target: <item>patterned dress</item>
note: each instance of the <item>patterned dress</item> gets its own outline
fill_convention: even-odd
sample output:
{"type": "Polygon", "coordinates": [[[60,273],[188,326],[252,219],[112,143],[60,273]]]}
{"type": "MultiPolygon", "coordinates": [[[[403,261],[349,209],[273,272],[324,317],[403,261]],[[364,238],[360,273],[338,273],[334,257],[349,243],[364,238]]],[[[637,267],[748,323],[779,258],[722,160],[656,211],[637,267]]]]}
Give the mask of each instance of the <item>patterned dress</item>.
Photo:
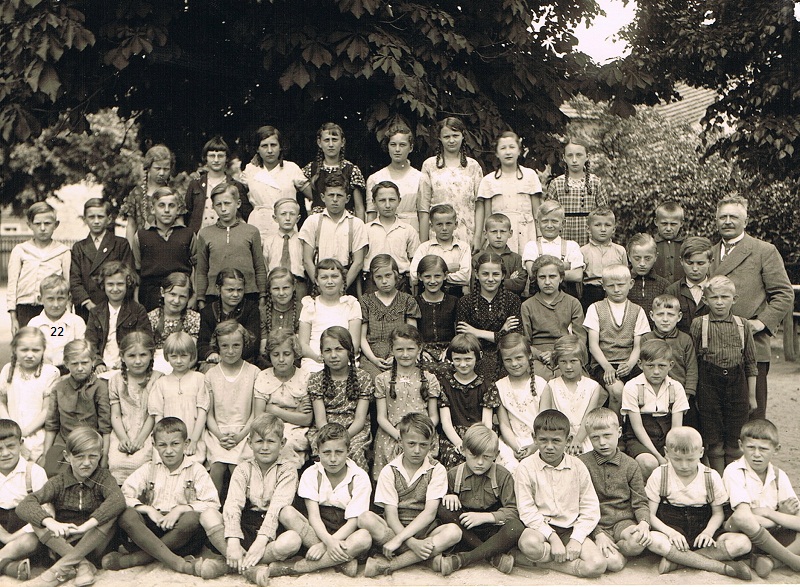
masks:
{"type": "MultiPolygon", "coordinates": [[[[214,407],[214,417],[218,427],[222,433],[240,433],[250,418],[253,408],[254,384],[261,371],[255,366],[243,360],[239,372],[231,378],[223,372],[221,364],[217,364],[206,373],[205,378],[206,387],[214,407]]],[[[242,460],[252,456],[246,437],[231,449],[226,449],[221,446],[219,439],[206,428],[205,435],[209,463],[219,463],[237,464],[242,460]]]]}
{"type": "Polygon", "coordinates": [[[553,199],[559,202],[564,209],[566,217],[561,234],[562,238],[575,241],[581,246],[588,243],[588,236],[587,225],[589,212],[598,207],[609,205],[609,200],[602,186],[601,181],[595,174],[588,174],[589,193],[587,193],[585,178],[569,181],[565,175],[557,176],[550,184],[545,199],[553,199]]]}
{"type": "MultiPolygon", "coordinates": [[[[451,373],[440,379],[442,392],[439,398],[439,404],[440,410],[445,407],[450,409],[451,420],[456,433],[462,438],[467,429],[474,423],[481,422],[483,408],[497,409],[499,403],[495,386],[488,386],[482,377],[478,376],[469,383],[463,384],[457,381],[451,373]]],[[[446,435],[442,434],[440,440],[440,448],[439,461],[448,469],[465,461],[463,455],[457,451],[446,435]]]]}
{"type": "MultiPolygon", "coordinates": [[[[390,356],[391,352],[390,335],[394,329],[406,323],[409,318],[420,319],[420,310],[416,301],[411,295],[399,291],[388,306],[378,298],[375,291],[362,297],[360,301],[363,319],[366,329],[366,337],[375,356],[384,359],[390,356]]],[[[364,359],[361,366],[366,371],[374,378],[383,370],[371,361],[364,359]]]]}
{"type": "MultiPolygon", "coordinates": [[[[519,447],[524,447],[533,443],[533,423],[540,410],[539,405],[542,392],[547,383],[543,378],[535,376],[534,383],[535,392],[532,394],[530,378],[520,381],[511,381],[510,377],[504,377],[495,383],[496,391],[500,403],[506,411],[513,436],[519,447]]],[[[512,449],[501,439],[500,444],[500,457],[497,461],[513,473],[519,463],[516,458],[512,449]]]]}
{"type": "MultiPolygon", "coordinates": [[[[262,371],[255,380],[255,398],[264,400],[267,405],[271,404],[290,411],[298,411],[304,401],[308,398],[307,388],[310,374],[302,368],[295,369],[294,375],[287,381],[280,380],[274,373],[273,367],[262,371]]],[[[308,459],[309,445],[307,434],[309,427],[296,425],[288,422],[284,422],[284,435],[286,443],[281,453],[281,462],[293,464],[299,469],[308,459]]]]}
{"type": "MultiPolygon", "coordinates": [[[[594,391],[599,388],[599,384],[587,376],[582,376],[577,385],[577,390],[573,393],[568,389],[562,377],[551,379],[548,384],[552,393],[554,407],[567,416],[570,421],[570,433],[575,439],[579,431],[594,391]]],[[[587,434],[582,443],[583,452],[587,452],[593,449],[587,434]]]]}
{"type": "Polygon", "coordinates": [[[154,357],[154,369],[159,371],[164,374],[168,374],[172,372],[172,368],[164,356],[163,348],[164,342],[171,333],[182,331],[188,333],[194,340],[196,344],[199,336],[201,316],[196,310],[186,309],[183,319],[169,319],[163,318],[163,308],[157,308],[148,313],[148,316],[154,336],[156,347],[156,351],[154,357]]]}
{"type": "Polygon", "coordinates": [[[511,223],[512,233],[507,245],[514,252],[522,256],[526,243],[536,239],[537,233],[531,203],[531,196],[542,193],[542,187],[537,173],[532,169],[520,166],[518,173],[510,174],[502,173],[499,178],[494,171],[486,175],[481,181],[478,192],[478,198],[491,201],[492,213],[501,213],[507,216],[511,223]]]}
{"type": "Polygon", "coordinates": [[[471,244],[474,232],[475,210],[475,204],[480,183],[483,177],[483,172],[479,163],[474,159],[467,157],[467,167],[449,167],[437,168],[437,157],[430,157],[422,164],[418,201],[419,211],[429,213],[431,208],[437,204],[448,203],[452,205],[457,213],[458,223],[455,233],[454,238],[471,244]]]}
{"type": "Polygon", "coordinates": [[[359,167],[345,158],[340,164],[332,166],[325,164],[320,165],[315,161],[310,162],[303,167],[302,171],[305,177],[312,182],[312,189],[313,195],[310,214],[323,212],[324,204],[321,198],[324,191],[325,178],[333,174],[340,174],[344,176],[346,181],[346,191],[351,197],[345,206],[348,211],[354,212],[354,206],[353,189],[358,188],[363,194],[365,190],[365,180],[359,167]]]}

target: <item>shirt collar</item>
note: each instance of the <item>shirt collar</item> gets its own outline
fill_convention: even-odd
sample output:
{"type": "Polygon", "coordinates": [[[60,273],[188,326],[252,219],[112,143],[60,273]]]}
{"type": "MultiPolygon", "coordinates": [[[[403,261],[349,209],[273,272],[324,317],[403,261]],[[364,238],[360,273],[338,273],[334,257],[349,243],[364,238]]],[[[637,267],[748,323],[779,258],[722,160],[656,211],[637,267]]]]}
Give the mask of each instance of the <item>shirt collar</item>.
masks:
{"type": "Polygon", "coordinates": [[[688,279],[683,280],[685,284],[691,291],[691,289],[699,287],[703,289],[708,282],[708,277],[701,282],[696,284],[689,283],[688,279]]]}
{"type": "MultiPolygon", "coordinates": [[[[434,468],[437,465],[431,461],[429,455],[426,455],[424,460],[419,468],[409,480],[409,482],[413,482],[414,479],[419,477],[425,473],[430,469],[434,468]]],[[[388,465],[398,470],[404,477],[408,479],[406,470],[402,467],[402,461],[403,455],[401,453],[389,462],[388,465]]]]}
{"type": "Polygon", "coordinates": [[[13,469],[6,476],[0,473],[0,477],[5,477],[3,478],[8,479],[13,476],[21,474],[26,474],[27,462],[24,458],[20,456],[17,463],[13,469]]]}
{"type": "Polygon", "coordinates": [[[288,233],[278,232],[278,236],[282,239],[285,234],[289,234],[288,235],[290,238],[299,232],[296,230],[298,229],[294,228],[288,233]]]}
{"type": "Polygon", "coordinates": [[[609,239],[610,240],[605,243],[600,243],[596,241],[590,237],[588,243],[592,246],[596,247],[605,248],[611,247],[612,243],[613,242],[609,239]]]}
{"type": "Polygon", "coordinates": [[[572,468],[569,454],[564,453],[563,457],[561,461],[557,466],[553,466],[547,463],[542,459],[538,450],[536,451],[534,462],[540,471],[547,469],[563,470],[567,469],[568,470],[572,468]]]}
{"type": "MultiPolygon", "coordinates": [[[[744,456],[742,456],[733,463],[734,467],[742,471],[751,475],[756,478],[760,478],[756,472],[752,468],[746,460],[744,456]]],[[[774,466],[769,462],[763,485],[766,486],[775,479],[776,474],[774,466]]]]}
{"type": "MultiPolygon", "coordinates": [[[[357,473],[358,465],[349,458],[346,461],[346,472],[344,478],[338,483],[337,487],[343,484],[347,486],[357,473]]],[[[316,462],[314,465],[315,471],[320,475],[327,479],[327,476],[324,468],[321,462],[316,462]]],[[[331,487],[334,491],[336,488],[331,485],[331,487]]],[[[330,479],[328,479],[329,485],[330,483],[330,479]]]]}
{"type": "Polygon", "coordinates": [[[654,235],[654,239],[657,243],[660,242],[681,242],[685,239],[684,238],[681,232],[675,237],[671,239],[666,239],[659,234],[657,232],[655,236],[654,235]]]}
{"type": "Polygon", "coordinates": [[[70,385],[74,390],[78,390],[93,385],[96,381],[96,376],[93,372],[86,381],[82,385],[76,382],[70,374],[65,376],[70,385]]]}
{"type": "Polygon", "coordinates": [[[667,333],[663,333],[657,329],[652,330],[656,337],[662,339],[673,338],[677,338],[678,334],[678,330],[675,326],[671,331],[667,333]]]}
{"type": "Polygon", "coordinates": [[[447,376],[452,387],[460,387],[470,389],[480,386],[483,382],[483,378],[479,375],[474,379],[470,382],[465,384],[457,380],[454,373],[448,373],[447,376]]]}
{"type": "Polygon", "coordinates": [[[394,221],[388,228],[383,225],[380,221],[379,217],[376,218],[366,224],[369,226],[377,225],[384,229],[386,232],[390,232],[400,227],[400,220],[396,216],[394,221]]]}
{"type": "Polygon", "coordinates": [[[458,239],[457,241],[454,237],[449,245],[443,245],[439,242],[437,238],[433,238],[431,247],[432,246],[438,247],[445,251],[450,251],[456,248],[461,248],[458,239]]]}
{"type": "MultiPolygon", "coordinates": [[[[501,256],[509,254],[512,252],[509,246],[506,244],[501,252],[496,254],[502,255],[501,256]]],[[[489,244],[487,243],[484,248],[483,250],[486,251],[497,252],[492,250],[489,244]]]]}
{"type": "Polygon", "coordinates": [[[352,218],[353,216],[346,208],[341,217],[338,221],[334,220],[330,215],[327,209],[323,209],[321,213],[322,215],[327,217],[338,224],[349,218],[352,218]]]}
{"type": "Polygon", "coordinates": [[[616,465],[620,465],[622,458],[619,449],[616,449],[613,454],[607,457],[600,455],[597,451],[593,451],[594,456],[597,464],[602,465],[608,463],[616,465]]]}
{"type": "Polygon", "coordinates": [[[73,473],[71,466],[67,466],[62,473],[65,479],[64,487],[67,488],[76,485],[82,484],[88,486],[90,481],[95,485],[103,485],[97,481],[97,477],[102,474],[99,465],[88,478],[82,482],[77,480],[73,473]]]}
{"type": "Polygon", "coordinates": [[[727,241],[723,239],[722,242],[723,242],[725,246],[729,246],[737,244],[743,240],[746,234],[744,231],[741,235],[732,239],[728,240],[727,241]]]}
{"type": "Polygon", "coordinates": [[[184,457],[180,465],[173,471],[169,471],[168,467],[162,462],[159,462],[159,466],[163,467],[167,475],[180,475],[183,470],[193,466],[194,462],[189,458],[184,455],[184,457]]]}
{"type": "Polygon", "coordinates": [[[565,294],[559,290],[556,295],[552,302],[549,302],[542,297],[541,292],[537,292],[533,297],[542,305],[549,308],[553,308],[559,304],[564,298],[565,294]]]}
{"type": "Polygon", "coordinates": [[[215,226],[220,229],[225,230],[236,227],[240,224],[241,220],[238,216],[235,221],[232,225],[228,226],[223,226],[220,220],[216,220],[215,226]]]}

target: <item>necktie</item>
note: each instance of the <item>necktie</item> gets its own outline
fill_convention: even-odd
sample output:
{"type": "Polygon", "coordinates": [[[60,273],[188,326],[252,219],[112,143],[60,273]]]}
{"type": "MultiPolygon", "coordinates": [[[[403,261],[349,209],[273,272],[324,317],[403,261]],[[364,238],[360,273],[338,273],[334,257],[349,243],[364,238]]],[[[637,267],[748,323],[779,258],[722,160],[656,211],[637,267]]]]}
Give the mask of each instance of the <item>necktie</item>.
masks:
{"type": "Polygon", "coordinates": [[[738,243],[727,243],[723,242],[723,247],[724,251],[723,258],[729,255],[738,243]]]}
{"type": "Polygon", "coordinates": [[[280,266],[284,267],[291,270],[290,254],[289,249],[289,242],[290,236],[284,233],[283,238],[282,252],[281,255],[280,266]]]}

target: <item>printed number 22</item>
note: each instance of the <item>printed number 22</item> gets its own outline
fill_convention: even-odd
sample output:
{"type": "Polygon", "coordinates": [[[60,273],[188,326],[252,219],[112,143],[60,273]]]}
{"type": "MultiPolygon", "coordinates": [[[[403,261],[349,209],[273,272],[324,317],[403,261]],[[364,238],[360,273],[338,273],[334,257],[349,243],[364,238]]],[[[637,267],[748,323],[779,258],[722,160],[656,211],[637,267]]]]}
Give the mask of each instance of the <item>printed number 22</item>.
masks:
{"type": "Polygon", "coordinates": [[[63,325],[58,327],[51,327],[51,336],[55,336],[62,337],[64,336],[64,329],[63,325]]]}

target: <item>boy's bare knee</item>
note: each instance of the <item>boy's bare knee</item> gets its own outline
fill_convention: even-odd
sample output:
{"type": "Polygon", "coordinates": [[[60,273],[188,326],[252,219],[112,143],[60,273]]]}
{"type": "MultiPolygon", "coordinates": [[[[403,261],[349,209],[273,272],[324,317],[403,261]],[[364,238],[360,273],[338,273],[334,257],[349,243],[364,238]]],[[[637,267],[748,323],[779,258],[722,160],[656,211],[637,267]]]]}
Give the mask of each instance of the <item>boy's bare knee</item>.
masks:
{"type": "Polygon", "coordinates": [[[587,549],[583,549],[580,556],[582,561],[582,575],[589,578],[599,577],[606,572],[607,566],[607,560],[598,549],[594,549],[590,552],[586,552],[587,549]]]}
{"type": "Polygon", "coordinates": [[[613,552],[610,556],[606,557],[606,572],[618,572],[622,570],[625,566],[627,562],[626,557],[619,550],[618,552],[613,552]]]}
{"type": "Polygon", "coordinates": [[[447,547],[457,544],[461,539],[462,535],[462,531],[457,524],[450,524],[444,525],[442,531],[443,541],[447,543],[447,547]]]}
{"type": "Polygon", "coordinates": [[[518,542],[518,546],[520,550],[524,554],[535,561],[541,559],[544,554],[544,545],[546,541],[543,535],[537,531],[529,528],[526,528],[523,532],[518,542]]]}
{"type": "Polygon", "coordinates": [[[644,550],[644,546],[640,545],[629,533],[626,537],[624,533],[620,541],[617,545],[620,553],[626,557],[632,557],[640,555],[644,550]]]}
{"type": "Polygon", "coordinates": [[[362,529],[366,529],[373,533],[377,525],[381,525],[381,519],[375,513],[370,511],[366,511],[358,516],[358,527],[362,529]]]}
{"type": "Polygon", "coordinates": [[[372,546],[372,539],[369,532],[364,529],[358,529],[346,540],[350,546],[348,547],[349,555],[355,558],[367,551],[372,546]]]}
{"type": "Polygon", "coordinates": [[[217,510],[211,509],[203,511],[200,515],[199,521],[202,527],[207,530],[224,523],[223,522],[222,514],[217,510]]]}
{"type": "Polygon", "coordinates": [[[287,558],[294,555],[295,553],[299,551],[302,545],[302,541],[298,533],[292,530],[286,530],[276,538],[275,544],[281,555],[283,555],[287,558]]]}
{"type": "Polygon", "coordinates": [[[672,547],[668,537],[663,533],[656,531],[650,531],[651,542],[647,548],[652,552],[662,557],[667,555],[672,547]]]}
{"type": "Polygon", "coordinates": [[[280,523],[285,525],[288,523],[296,522],[302,514],[291,505],[288,505],[283,507],[280,511],[278,516],[280,523]]]}
{"type": "Polygon", "coordinates": [[[728,523],[725,527],[735,532],[741,532],[749,536],[751,536],[758,532],[761,526],[758,521],[752,513],[742,508],[737,508],[729,519],[728,523]]]}
{"type": "Polygon", "coordinates": [[[752,550],[752,544],[749,538],[744,533],[726,533],[720,542],[731,557],[735,559],[748,553],[752,550]]]}

